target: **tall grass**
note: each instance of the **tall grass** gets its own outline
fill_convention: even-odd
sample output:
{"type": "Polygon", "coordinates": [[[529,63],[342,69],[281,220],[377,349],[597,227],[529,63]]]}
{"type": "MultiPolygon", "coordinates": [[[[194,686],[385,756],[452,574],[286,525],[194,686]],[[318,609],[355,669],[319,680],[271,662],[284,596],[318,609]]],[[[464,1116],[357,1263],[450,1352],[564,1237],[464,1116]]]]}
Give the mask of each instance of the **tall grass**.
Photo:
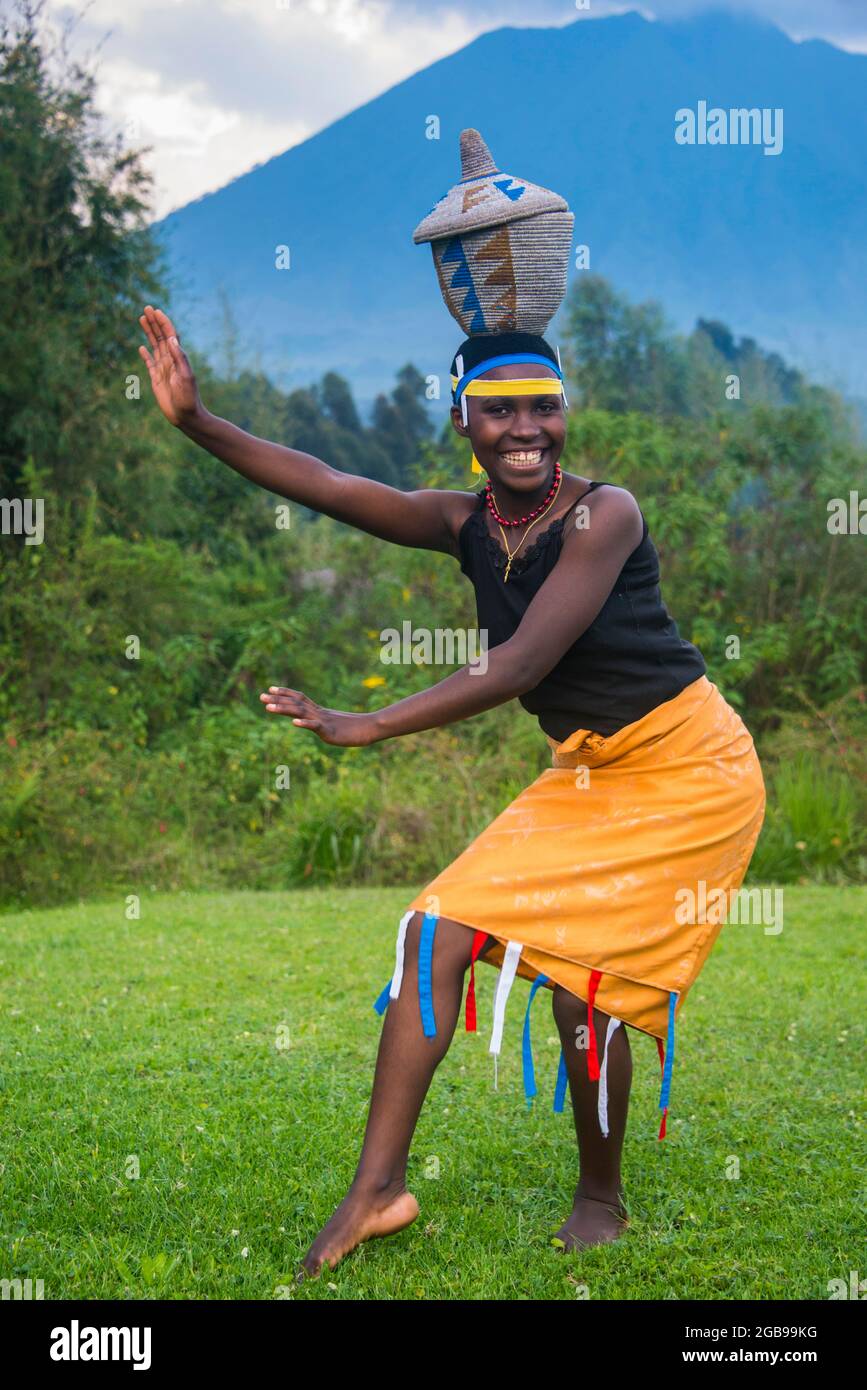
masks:
{"type": "Polygon", "coordinates": [[[769,778],[768,808],[765,823],[751,865],[752,877],[781,882],[848,882],[864,878],[867,871],[867,844],[862,805],[856,785],[843,774],[812,753],[806,752],[778,766],[769,778]]]}

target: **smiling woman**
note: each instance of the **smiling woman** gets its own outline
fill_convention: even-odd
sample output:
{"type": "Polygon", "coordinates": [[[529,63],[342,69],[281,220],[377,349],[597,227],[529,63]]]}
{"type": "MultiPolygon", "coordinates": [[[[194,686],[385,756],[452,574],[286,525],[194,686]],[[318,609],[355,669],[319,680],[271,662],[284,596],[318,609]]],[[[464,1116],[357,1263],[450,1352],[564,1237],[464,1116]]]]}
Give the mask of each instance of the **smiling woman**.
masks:
{"type": "MultiPolygon", "coordinates": [[[[572,222],[562,198],[498,171],[477,131],[461,136],[463,177],[416,232],[416,241],[430,240],[444,299],[468,335],[452,361],[452,423],[489,477],[479,493],[425,489],[407,494],[362,477],[344,475],[313,456],[256,438],[206,411],[171,320],[149,305],[140,320],[152,350],[141,348],[157,401],[168,419],[215,456],[266,488],[393,543],[451,554],[474,586],[480,626],[489,636],[485,669],[466,666],[426,690],[377,711],[359,713],[322,708],[303,692],[275,685],[260,695],[266,710],[334,745],[360,746],[462,720],[516,698],[536,716],[552,750],[552,764],[409,904],[398,929],[394,973],[375,1005],[385,1015],[364,1141],[351,1189],[304,1259],[306,1274],[334,1265],[362,1240],[395,1232],[416,1219],[419,1205],[405,1186],[410,1142],[433,1075],[452,1038],[468,969],[467,1027],[476,1028],[473,970],[477,958],[500,968],[489,1051],[499,1055],[507,999],[516,974],[550,990],[562,1047],[554,1109],[570,1088],[581,1164],[572,1211],[558,1234],[566,1249],[615,1240],[626,1226],[619,1171],[632,1074],[627,1025],[656,1039],[662,1068],[660,1138],[665,1134],[677,1015],[720,930],[720,919],[683,921],[683,891],[704,902],[702,887],[728,894],[740,887],[762,824],[765,788],[750,733],[710,680],[698,648],[682,639],[660,596],[658,557],[636,498],[613,483],[562,473],[567,406],[559,357],[542,335],[564,292],[572,222]]],[[[536,1093],[527,1007],[523,1063],[527,1098],[536,1093]]]]}

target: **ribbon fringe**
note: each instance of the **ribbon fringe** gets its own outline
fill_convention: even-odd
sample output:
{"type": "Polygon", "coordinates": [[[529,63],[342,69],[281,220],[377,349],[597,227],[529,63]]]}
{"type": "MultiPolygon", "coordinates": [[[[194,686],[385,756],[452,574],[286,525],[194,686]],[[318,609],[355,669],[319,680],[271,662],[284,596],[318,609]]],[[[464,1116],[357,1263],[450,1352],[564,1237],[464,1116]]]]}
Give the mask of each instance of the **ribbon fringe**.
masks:
{"type": "Polygon", "coordinates": [[[522,1040],[522,1065],[524,1092],[528,1107],[531,1107],[533,1099],[537,1093],[531,1041],[530,1014],[532,1003],[539,988],[547,982],[547,978],[543,973],[536,977],[531,986],[524,1021],[522,1040]]]}
{"type": "Polygon", "coordinates": [[[568,1078],[564,1051],[561,1047],[553,1104],[554,1113],[562,1113],[564,1109],[568,1078]]]}
{"type": "Polygon", "coordinates": [[[669,995],[669,1008],[666,1046],[664,1052],[661,1039],[657,1038],[658,1053],[662,1069],[662,1078],[659,1105],[662,1115],[658,1137],[661,1141],[666,1135],[666,1125],[669,1107],[672,1074],[674,1058],[675,1034],[675,1020],[677,993],[673,991],[669,995]]]}
{"type": "MultiPolygon", "coordinates": [[[[608,1138],[608,1062],[610,1041],[622,1021],[609,1015],[600,1066],[593,1016],[596,995],[603,971],[591,971],[588,988],[588,1039],[587,1062],[589,1080],[599,1082],[597,1109],[600,1132],[608,1138]]],[[[432,955],[438,916],[425,912],[422,924],[419,946],[418,979],[419,1002],[424,1036],[435,1037],[437,1032],[432,992],[432,955]]],[[[499,975],[494,1004],[493,1026],[489,1048],[494,1064],[494,1088],[498,1089],[498,1060],[501,1050],[506,1007],[523,948],[522,942],[508,941],[499,975]]],[[[670,990],[666,1043],[656,1037],[661,1072],[659,1141],[666,1137],[675,1049],[675,1024],[678,993],[670,990]]],[[[548,977],[540,973],[532,983],[525,1013],[522,1038],[522,1067],[525,1098],[529,1107],[537,1093],[531,1038],[530,1016],[532,1003],[540,987],[548,982],[548,977]]],[[[372,1006],[382,1016],[391,1000],[399,997],[404,970],[406,932],[414,910],[410,909],[400,920],[396,943],[394,973],[372,1006]]],[[[475,989],[475,963],[489,933],[477,929],[473,939],[465,1013],[466,1031],[477,1032],[477,1009],[475,989]]],[[[553,1111],[560,1114],[564,1110],[568,1079],[565,1054],[561,1046],[553,1103],[553,1111]]]]}
{"type": "Polygon", "coordinates": [[[601,1133],[605,1137],[609,1136],[608,1117],[608,1087],[607,1082],[608,1060],[608,1050],[610,1041],[621,1021],[613,1016],[609,1017],[603,1049],[603,1056],[600,1071],[598,1095],[598,1119],[601,1133]]]}
{"type": "Polygon", "coordinates": [[[587,1055],[588,1077],[590,1081],[599,1081],[600,1072],[595,1029],[593,1018],[594,1003],[599,983],[602,977],[602,972],[594,970],[590,974],[587,1005],[588,1017],[588,1050],[587,1055]]]}
{"type": "Polygon", "coordinates": [[[438,918],[435,914],[425,913],[422,923],[419,946],[418,973],[418,984],[419,1002],[424,1036],[429,1037],[437,1036],[432,991],[432,959],[434,940],[438,918]]]}
{"type": "Polygon", "coordinates": [[[393,975],[378,997],[373,1006],[376,1012],[382,1016],[390,1000],[399,996],[404,971],[405,939],[408,925],[413,915],[413,909],[409,909],[400,920],[395,949],[396,956],[395,967],[393,975]]]}
{"type": "Polygon", "coordinates": [[[413,910],[409,910],[400,920],[396,944],[396,956],[395,969],[391,986],[390,997],[395,998],[399,997],[404,968],[405,941],[408,925],[413,915],[413,910]]]}
{"type": "Polygon", "coordinates": [[[499,975],[494,1005],[493,1025],[489,1051],[494,1057],[494,1084],[497,1089],[497,1059],[501,1050],[506,1005],[516,973],[519,958],[523,949],[522,943],[510,940],[507,945],[504,959],[499,975]]]}
{"type": "Polygon", "coordinates": [[[465,1026],[467,1032],[477,1032],[477,1015],[475,985],[475,964],[480,951],[488,936],[487,932],[476,930],[473,940],[471,954],[470,973],[465,1006],[465,1026]]]}

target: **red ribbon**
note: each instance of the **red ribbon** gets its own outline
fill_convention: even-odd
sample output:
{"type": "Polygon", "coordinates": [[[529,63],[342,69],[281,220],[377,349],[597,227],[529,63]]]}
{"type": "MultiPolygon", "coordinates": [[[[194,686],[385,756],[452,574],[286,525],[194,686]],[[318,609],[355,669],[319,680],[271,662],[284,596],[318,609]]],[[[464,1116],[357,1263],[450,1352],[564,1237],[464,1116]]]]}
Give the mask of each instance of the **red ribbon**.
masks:
{"type": "Polygon", "coordinates": [[[598,1057],[596,1035],[593,1020],[593,1011],[595,998],[598,986],[602,976],[602,971],[591,971],[588,989],[588,1019],[589,1043],[587,1060],[588,1066],[588,1076],[591,1081],[598,1081],[600,1077],[600,1069],[598,1057]]]}
{"type": "MultiPolygon", "coordinates": [[[[668,1111],[668,1106],[663,1111],[661,1123],[658,1138],[659,1140],[666,1138],[666,1123],[668,1111]]],[[[664,1074],[664,1050],[662,1040],[657,1037],[656,1040],[661,1069],[664,1074]]]]}
{"type": "Polygon", "coordinates": [[[477,1031],[477,1020],[475,986],[475,961],[488,936],[486,932],[477,930],[474,935],[471,954],[470,976],[466,999],[465,1014],[466,1031],[471,1032],[477,1031]]]}

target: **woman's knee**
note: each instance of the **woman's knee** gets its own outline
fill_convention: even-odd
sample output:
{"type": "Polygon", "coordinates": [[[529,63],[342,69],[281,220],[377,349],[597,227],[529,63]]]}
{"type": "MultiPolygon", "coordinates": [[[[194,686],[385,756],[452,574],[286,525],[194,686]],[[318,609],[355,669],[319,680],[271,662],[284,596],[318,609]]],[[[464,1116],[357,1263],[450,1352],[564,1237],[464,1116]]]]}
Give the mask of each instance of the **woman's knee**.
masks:
{"type": "MultiPolygon", "coordinates": [[[[434,933],[432,955],[435,966],[441,964],[444,968],[465,971],[470,965],[474,929],[447,917],[437,917],[434,933]]],[[[407,926],[405,941],[405,963],[411,968],[417,968],[423,922],[426,914],[421,910],[414,912],[407,926]]]]}

